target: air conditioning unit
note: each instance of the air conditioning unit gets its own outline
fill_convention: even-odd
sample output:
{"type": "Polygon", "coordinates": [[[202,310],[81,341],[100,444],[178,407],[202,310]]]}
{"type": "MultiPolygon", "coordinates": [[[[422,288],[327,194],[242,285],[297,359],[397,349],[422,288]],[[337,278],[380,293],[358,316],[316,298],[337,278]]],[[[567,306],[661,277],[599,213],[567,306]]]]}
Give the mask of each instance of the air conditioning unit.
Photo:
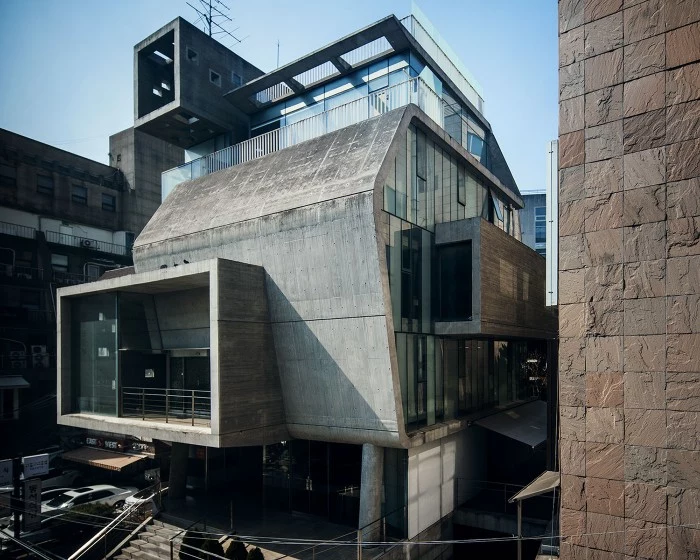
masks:
{"type": "Polygon", "coordinates": [[[89,239],[81,239],[80,242],[80,246],[86,248],[91,248],[93,245],[93,241],[89,239]]]}
{"type": "Polygon", "coordinates": [[[31,345],[31,353],[34,354],[42,354],[46,353],[46,345],[31,345]]]}
{"type": "Polygon", "coordinates": [[[41,354],[33,354],[32,359],[32,368],[48,368],[50,362],[48,353],[41,354]]]}

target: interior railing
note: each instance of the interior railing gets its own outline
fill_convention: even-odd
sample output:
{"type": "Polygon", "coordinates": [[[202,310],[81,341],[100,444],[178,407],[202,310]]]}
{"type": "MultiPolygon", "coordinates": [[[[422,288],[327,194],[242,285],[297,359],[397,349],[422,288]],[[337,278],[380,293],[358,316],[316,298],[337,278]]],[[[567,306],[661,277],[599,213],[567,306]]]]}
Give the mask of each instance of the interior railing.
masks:
{"type": "Polygon", "coordinates": [[[211,391],[207,390],[154,388],[140,387],[121,387],[121,416],[167,423],[187,423],[191,425],[202,425],[209,426],[211,422],[211,391]]]}

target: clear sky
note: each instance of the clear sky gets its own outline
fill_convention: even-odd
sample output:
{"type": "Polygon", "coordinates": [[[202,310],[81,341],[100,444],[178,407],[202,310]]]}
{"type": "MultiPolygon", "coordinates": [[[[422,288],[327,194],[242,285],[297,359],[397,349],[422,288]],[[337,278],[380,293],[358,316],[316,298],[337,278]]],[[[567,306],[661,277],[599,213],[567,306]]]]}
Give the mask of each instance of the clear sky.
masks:
{"type": "MultiPolygon", "coordinates": [[[[0,127],[108,164],[108,136],[133,125],[133,46],[178,15],[194,23],[197,16],[184,0],[0,0],[0,127]]],[[[546,144],[557,136],[557,0],[418,0],[418,5],[480,83],[484,92],[486,114],[521,191],[544,188],[546,144]]],[[[266,72],[276,67],[278,39],[282,65],[394,12],[399,18],[410,13],[410,0],[274,0],[258,1],[228,0],[236,36],[246,39],[234,46],[222,36],[221,41],[241,56],[266,72]]]]}

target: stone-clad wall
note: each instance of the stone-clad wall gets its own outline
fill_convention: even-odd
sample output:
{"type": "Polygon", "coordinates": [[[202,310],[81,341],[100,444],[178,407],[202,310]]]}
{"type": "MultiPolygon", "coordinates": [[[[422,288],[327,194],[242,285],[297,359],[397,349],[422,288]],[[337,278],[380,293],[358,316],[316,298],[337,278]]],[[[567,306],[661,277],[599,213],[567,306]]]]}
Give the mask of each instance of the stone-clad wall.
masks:
{"type": "Polygon", "coordinates": [[[563,0],[559,2],[560,125],[559,311],[560,321],[560,442],[562,482],[562,558],[628,558],[671,559],[700,558],[700,529],[677,526],[700,523],[700,0],[563,0]]]}

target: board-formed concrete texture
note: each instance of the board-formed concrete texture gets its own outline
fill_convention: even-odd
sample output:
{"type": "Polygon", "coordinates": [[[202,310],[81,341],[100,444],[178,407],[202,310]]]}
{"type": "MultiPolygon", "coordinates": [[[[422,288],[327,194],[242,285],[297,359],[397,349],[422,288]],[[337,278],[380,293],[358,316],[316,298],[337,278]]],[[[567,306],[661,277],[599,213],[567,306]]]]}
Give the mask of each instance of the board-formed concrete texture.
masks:
{"type": "Polygon", "coordinates": [[[657,0],[633,1],[563,0],[559,1],[560,109],[559,274],[561,511],[562,559],[597,558],[700,559],[700,281],[700,0],[657,0]]]}

